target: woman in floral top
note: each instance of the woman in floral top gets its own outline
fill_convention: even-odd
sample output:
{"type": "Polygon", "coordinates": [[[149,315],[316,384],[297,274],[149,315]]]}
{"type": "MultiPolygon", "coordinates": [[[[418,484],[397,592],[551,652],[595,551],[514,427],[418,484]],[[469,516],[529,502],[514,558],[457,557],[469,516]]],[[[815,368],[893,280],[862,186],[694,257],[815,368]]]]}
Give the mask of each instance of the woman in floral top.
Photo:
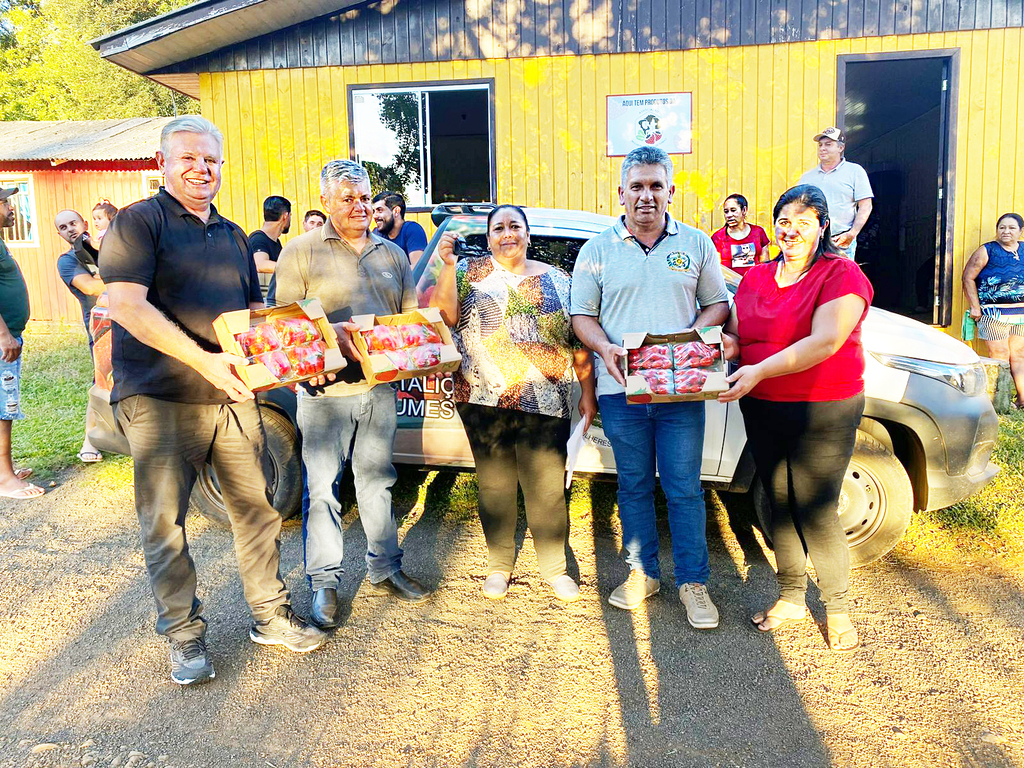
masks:
{"type": "Polygon", "coordinates": [[[483,586],[484,595],[498,600],[506,595],[516,555],[517,486],[521,486],[541,573],[561,601],[578,599],[578,586],[566,572],[567,511],[564,493],[564,471],[569,433],[574,372],[583,389],[579,410],[587,428],[598,410],[590,352],[575,341],[568,312],[570,276],[561,269],[527,258],[529,227],[525,214],[518,206],[501,205],[490,211],[486,227],[491,256],[459,259],[454,252],[456,235],[443,234],[437,249],[443,264],[430,304],[439,308],[463,356],[461,367],[454,375],[457,407],[472,448],[478,477],[480,515],[489,554],[488,576],[483,586]]]}

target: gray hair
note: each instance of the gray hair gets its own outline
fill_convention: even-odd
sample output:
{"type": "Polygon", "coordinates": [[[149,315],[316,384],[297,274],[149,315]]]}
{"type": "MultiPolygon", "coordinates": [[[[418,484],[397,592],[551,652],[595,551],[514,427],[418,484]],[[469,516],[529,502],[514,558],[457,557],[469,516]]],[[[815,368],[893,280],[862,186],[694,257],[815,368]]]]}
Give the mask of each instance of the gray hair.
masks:
{"type": "Polygon", "coordinates": [[[622,164],[620,185],[624,188],[626,183],[626,179],[629,171],[636,166],[651,165],[659,165],[663,167],[666,173],[670,185],[672,182],[674,171],[672,160],[662,148],[644,146],[635,148],[627,154],[622,164]]]}
{"type": "Polygon", "coordinates": [[[323,168],[320,175],[320,187],[321,195],[325,198],[329,198],[334,186],[341,182],[348,182],[354,186],[370,179],[365,167],[358,162],[347,159],[329,161],[323,168]]]}
{"type": "Polygon", "coordinates": [[[184,115],[176,118],[167,123],[162,129],[160,137],[160,150],[166,155],[171,136],[178,133],[208,134],[215,139],[222,151],[224,141],[222,132],[212,122],[198,115],[184,115]]]}

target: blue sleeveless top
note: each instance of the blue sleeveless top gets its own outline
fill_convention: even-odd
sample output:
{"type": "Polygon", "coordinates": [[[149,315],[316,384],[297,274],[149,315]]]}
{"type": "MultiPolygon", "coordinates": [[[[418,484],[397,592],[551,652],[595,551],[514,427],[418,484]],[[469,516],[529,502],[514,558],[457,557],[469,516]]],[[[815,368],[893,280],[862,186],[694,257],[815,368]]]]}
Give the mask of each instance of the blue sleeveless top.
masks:
{"type": "Polygon", "coordinates": [[[1018,243],[1016,255],[1005,250],[999,243],[993,241],[984,244],[989,260],[976,279],[979,300],[981,304],[1011,304],[1024,303],[1024,242],[1018,243]]]}

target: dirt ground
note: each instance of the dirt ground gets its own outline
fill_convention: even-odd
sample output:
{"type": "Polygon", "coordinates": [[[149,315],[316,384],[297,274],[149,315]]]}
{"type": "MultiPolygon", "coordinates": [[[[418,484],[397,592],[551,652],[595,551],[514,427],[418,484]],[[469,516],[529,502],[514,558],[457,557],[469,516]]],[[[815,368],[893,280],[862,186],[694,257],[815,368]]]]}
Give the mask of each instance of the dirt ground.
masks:
{"type": "MultiPolygon", "coordinates": [[[[364,540],[357,517],[350,519],[344,624],[321,651],[302,657],[252,644],[229,534],[193,516],[190,529],[217,676],[209,685],[183,690],[169,681],[166,644],[153,633],[154,608],[139,548],[129,483],[94,467],[70,470],[60,485],[35,502],[0,502],[0,768],[35,766],[208,767],[369,766],[1024,766],[1024,597],[1017,582],[980,563],[942,571],[904,552],[855,573],[853,615],[865,645],[852,655],[832,654],[812,622],[774,637],[754,632],[747,617],[774,599],[771,561],[744,516],[709,494],[710,587],[723,615],[720,629],[701,633],[689,628],[672,586],[668,540],[663,540],[664,589],[633,615],[608,606],[605,598],[624,575],[615,530],[591,516],[574,517],[571,538],[584,598],[562,607],[539,578],[528,536],[508,599],[494,604],[479,595],[485,552],[478,522],[451,520],[427,500],[412,509],[403,528],[406,570],[438,589],[431,601],[411,608],[377,596],[362,585],[364,540]]],[[[283,532],[282,565],[298,611],[307,612],[310,596],[301,573],[301,530],[292,523],[283,532]]]]}

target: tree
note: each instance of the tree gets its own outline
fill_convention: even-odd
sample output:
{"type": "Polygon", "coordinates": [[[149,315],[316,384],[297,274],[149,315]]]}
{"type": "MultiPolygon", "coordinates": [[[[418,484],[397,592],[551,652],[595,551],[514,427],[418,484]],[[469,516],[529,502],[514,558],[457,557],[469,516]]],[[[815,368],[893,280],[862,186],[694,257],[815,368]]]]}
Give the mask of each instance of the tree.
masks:
{"type": "Polygon", "coordinates": [[[179,112],[197,112],[195,101],[161,85],[102,60],[89,43],[93,39],[186,4],[190,0],[0,0],[0,120],[78,120],[170,115],[179,112]]]}

